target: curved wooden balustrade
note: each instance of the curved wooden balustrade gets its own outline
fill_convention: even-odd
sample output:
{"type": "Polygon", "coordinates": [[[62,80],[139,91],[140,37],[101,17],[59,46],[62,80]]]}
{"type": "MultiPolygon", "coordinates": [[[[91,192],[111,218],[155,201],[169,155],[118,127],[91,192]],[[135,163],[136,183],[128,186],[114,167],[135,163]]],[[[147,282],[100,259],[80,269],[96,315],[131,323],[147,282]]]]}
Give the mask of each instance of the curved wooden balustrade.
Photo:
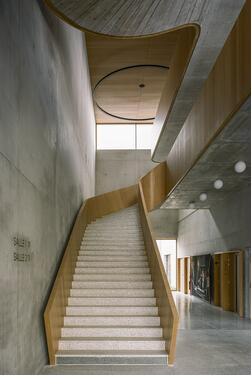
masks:
{"type": "Polygon", "coordinates": [[[148,211],[158,205],[166,196],[166,182],[167,172],[165,163],[161,163],[140,180],[139,185],[136,185],[87,199],[81,208],[78,215],[60,267],[46,308],[44,316],[49,355],[51,365],[55,365],[55,355],[58,349],[58,343],[63,325],[63,319],[65,315],[68,297],[69,297],[77,256],[86,227],[92,221],[107,214],[126,208],[138,202],[140,213],[145,244],[153,281],[163,334],[166,342],[166,350],[168,354],[168,363],[173,365],[175,354],[176,338],[176,334],[178,326],[178,315],[156,242],[153,236],[151,225],[148,215],[148,211]]]}
{"type": "Polygon", "coordinates": [[[168,354],[168,364],[173,365],[175,357],[176,347],[176,339],[179,319],[178,314],[172,294],[171,290],[161,258],[156,241],[154,237],[148,212],[161,203],[166,196],[167,182],[167,170],[165,161],[153,169],[139,181],[139,194],[138,201],[144,238],[146,250],[151,271],[152,279],[160,317],[160,323],[163,330],[163,336],[166,342],[166,350],[168,354]]]}
{"type": "Polygon", "coordinates": [[[87,199],[80,209],[76,220],[61,264],[55,281],[45,310],[44,318],[50,364],[55,365],[55,355],[58,349],[58,341],[61,335],[61,329],[63,326],[63,320],[65,315],[68,298],[70,294],[70,290],[76,263],[78,253],[85,230],[88,224],[92,221],[107,214],[111,213],[130,206],[137,203],[137,185],[135,185],[130,187],[118,190],[87,199]]]}

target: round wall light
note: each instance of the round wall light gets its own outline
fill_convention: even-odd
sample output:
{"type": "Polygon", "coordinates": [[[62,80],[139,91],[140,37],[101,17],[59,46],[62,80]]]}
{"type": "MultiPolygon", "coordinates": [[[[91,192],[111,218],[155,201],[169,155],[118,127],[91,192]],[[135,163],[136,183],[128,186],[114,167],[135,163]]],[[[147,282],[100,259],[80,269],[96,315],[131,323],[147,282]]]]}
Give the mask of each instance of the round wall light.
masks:
{"type": "Polygon", "coordinates": [[[222,188],[224,184],[222,180],[220,179],[218,179],[214,181],[214,188],[218,190],[222,188]]]}
{"type": "Polygon", "coordinates": [[[195,209],[195,203],[196,202],[193,201],[189,202],[189,209],[195,209]]]}
{"type": "Polygon", "coordinates": [[[205,201],[207,200],[207,193],[201,193],[199,197],[200,201],[204,202],[205,201]]]}
{"type": "Polygon", "coordinates": [[[246,163],[243,161],[239,161],[235,163],[234,168],[235,172],[238,173],[243,173],[246,169],[246,163]]]}

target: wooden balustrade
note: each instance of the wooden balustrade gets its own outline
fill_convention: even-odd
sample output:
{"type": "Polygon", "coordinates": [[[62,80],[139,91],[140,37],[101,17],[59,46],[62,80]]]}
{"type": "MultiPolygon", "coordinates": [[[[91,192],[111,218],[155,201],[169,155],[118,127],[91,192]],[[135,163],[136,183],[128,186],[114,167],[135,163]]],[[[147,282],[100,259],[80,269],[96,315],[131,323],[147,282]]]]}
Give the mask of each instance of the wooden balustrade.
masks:
{"type": "Polygon", "coordinates": [[[139,185],[139,193],[138,202],[146,250],[151,271],[152,279],[159,312],[161,326],[163,329],[163,334],[166,344],[166,350],[168,354],[168,364],[173,365],[175,357],[176,345],[176,339],[178,327],[178,314],[169,284],[156,241],[154,237],[152,228],[148,213],[148,211],[161,203],[165,197],[167,184],[166,181],[167,174],[166,163],[161,163],[140,180],[139,185]]]}

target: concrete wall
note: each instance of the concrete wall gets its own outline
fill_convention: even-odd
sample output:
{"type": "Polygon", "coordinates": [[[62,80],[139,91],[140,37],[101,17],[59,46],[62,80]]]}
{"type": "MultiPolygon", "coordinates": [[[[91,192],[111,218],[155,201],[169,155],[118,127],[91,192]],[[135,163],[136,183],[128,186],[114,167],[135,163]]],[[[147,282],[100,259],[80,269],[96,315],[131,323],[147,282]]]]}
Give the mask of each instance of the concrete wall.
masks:
{"type": "Polygon", "coordinates": [[[174,209],[157,209],[151,212],[150,213],[150,218],[155,238],[159,239],[164,238],[176,238],[178,233],[178,215],[179,211],[174,209]]]}
{"type": "Polygon", "coordinates": [[[243,249],[251,246],[251,223],[250,219],[251,203],[250,188],[229,194],[227,198],[218,203],[209,210],[183,210],[180,214],[178,229],[178,239],[177,248],[179,257],[211,253],[217,251],[222,251],[237,248],[243,249]]]}
{"type": "Polygon", "coordinates": [[[151,150],[98,150],[96,157],[96,194],[100,194],[132,185],[136,184],[140,178],[157,165],[151,161],[151,150]]]}
{"type": "MultiPolygon", "coordinates": [[[[39,1],[29,0],[0,0],[0,80],[1,84],[0,97],[0,245],[0,374],[9,375],[36,375],[47,362],[42,315],[52,280],[75,216],[83,199],[94,194],[95,172],[95,126],[85,46],[80,32],[71,28],[50,14],[39,1]],[[13,254],[16,250],[13,240],[15,236],[30,241],[33,257],[30,262],[14,261],[13,254]]],[[[18,250],[22,254],[22,248],[18,250]]]]}

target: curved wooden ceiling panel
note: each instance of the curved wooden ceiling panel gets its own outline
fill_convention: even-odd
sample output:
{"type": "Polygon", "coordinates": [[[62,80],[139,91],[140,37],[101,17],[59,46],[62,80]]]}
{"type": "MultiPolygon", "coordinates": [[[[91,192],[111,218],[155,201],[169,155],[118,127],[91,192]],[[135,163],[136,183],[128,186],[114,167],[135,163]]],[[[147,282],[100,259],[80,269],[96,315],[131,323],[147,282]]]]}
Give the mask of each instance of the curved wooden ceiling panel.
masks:
{"type": "MultiPolygon", "coordinates": [[[[86,40],[91,79],[92,87],[94,92],[94,99],[98,105],[95,105],[96,122],[100,124],[111,123],[129,123],[136,122],[153,123],[155,117],[157,112],[162,92],[170,72],[172,75],[174,56],[181,39],[183,35],[189,33],[189,30],[194,30],[194,26],[186,26],[188,27],[154,36],[141,38],[123,39],[102,36],[91,33],[86,33],[86,40]],[[149,65],[168,67],[168,69],[158,68],[149,65]],[[142,84],[145,85],[142,89],[138,86],[142,84]],[[108,113],[115,115],[116,117],[110,116],[108,113]],[[127,67],[138,66],[135,68],[129,68],[127,67]],[[146,67],[138,67],[143,65],[146,67]],[[100,106],[104,111],[99,108],[100,106]]],[[[196,31],[193,35],[196,37],[196,31]]]]}

